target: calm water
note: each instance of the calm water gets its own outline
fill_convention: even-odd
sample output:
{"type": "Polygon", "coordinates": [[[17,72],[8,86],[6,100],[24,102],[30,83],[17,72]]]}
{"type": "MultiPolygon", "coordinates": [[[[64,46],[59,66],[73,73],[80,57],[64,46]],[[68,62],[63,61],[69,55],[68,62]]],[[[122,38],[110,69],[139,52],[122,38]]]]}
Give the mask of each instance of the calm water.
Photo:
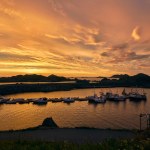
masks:
{"type": "Polygon", "coordinates": [[[62,81],[60,82],[0,82],[0,85],[4,85],[15,84],[48,84],[52,83],[56,84],[59,83],[57,84],[62,83],[75,83],[75,81],[62,81]]]}
{"type": "MultiPolygon", "coordinates": [[[[32,127],[36,126],[41,124],[44,119],[48,117],[53,117],[56,123],[61,127],[77,127],[82,126],[100,128],[111,128],[115,129],[122,128],[129,128],[127,129],[139,128],[139,119],[138,115],[141,113],[150,113],[150,89],[145,89],[146,94],[147,92],[148,100],[145,102],[135,103],[128,100],[125,102],[121,102],[117,103],[108,101],[104,104],[100,104],[96,105],[90,104],[86,101],[82,102],[76,102],[71,104],[59,103],[53,103],[49,102],[46,106],[39,106],[31,104],[27,104],[19,105],[21,104],[11,105],[0,105],[0,130],[21,129],[32,127]]],[[[77,97],[75,96],[84,97],[93,94],[94,89],[83,89],[81,90],[76,90],[59,92],[43,93],[29,93],[19,94],[7,96],[13,98],[31,98],[46,97],[50,98],[63,97],[77,97]]],[[[123,88],[113,88],[115,89],[110,89],[114,92],[119,91],[117,92],[122,92],[123,88]]],[[[103,90],[104,92],[109,91],[109,89],[96,89],[97,94],[98,93],[103,90]]],[[[144,119],[143,122],[147,122],[144,119]]],[[[130,88],[126,90],[131,90],[130,88]]]]}

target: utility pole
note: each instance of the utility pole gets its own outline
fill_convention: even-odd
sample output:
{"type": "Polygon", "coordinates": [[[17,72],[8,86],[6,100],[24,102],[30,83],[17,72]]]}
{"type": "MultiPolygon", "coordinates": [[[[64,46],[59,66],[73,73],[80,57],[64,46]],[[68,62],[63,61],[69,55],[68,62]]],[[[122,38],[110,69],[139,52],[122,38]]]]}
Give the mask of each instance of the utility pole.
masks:
{"type": "Polygon", "coordinates": [[[142,129],[142,118],[145,117],[147,122],[147,129],[150,129],[150,114],[141,114],[139,115],[140,119],[140,132],[142,129]]]}

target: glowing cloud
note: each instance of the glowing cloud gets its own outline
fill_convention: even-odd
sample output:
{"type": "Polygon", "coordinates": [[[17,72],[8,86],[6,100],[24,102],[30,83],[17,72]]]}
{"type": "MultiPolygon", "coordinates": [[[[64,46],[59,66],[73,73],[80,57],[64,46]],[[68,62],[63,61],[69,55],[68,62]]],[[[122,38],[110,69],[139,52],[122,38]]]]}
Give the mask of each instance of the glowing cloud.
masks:
{"type": "Polygon", "coordinates": [[[140,27],[136,27],[133,31],[132,33],[132,37],[135,41],[139,41],[141,39],[140,32],[140,27]]]}
{"type": "Polygon", "coordinates": [[[32,0],[0,0],[0,70],[1,72],[0,76],[20,74],[31,73],[44,74],[42,75],[56,74],[66,76],[109,76],[118,73],[126,73],[133,74],[142,72],[150,74],[149,60],[150,56],[150,46],[149,42],[150,38],[150,19],[150,5],[149,0],[93,0],[32,0]],[[141,37],[141,28],[142,26],[142,40],[141,37]]]}

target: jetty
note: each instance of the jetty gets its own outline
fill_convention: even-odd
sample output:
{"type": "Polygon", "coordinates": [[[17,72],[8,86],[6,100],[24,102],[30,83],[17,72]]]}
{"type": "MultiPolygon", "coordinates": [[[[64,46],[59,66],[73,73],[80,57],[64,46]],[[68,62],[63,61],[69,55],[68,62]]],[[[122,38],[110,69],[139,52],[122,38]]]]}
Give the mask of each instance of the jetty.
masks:
{"type": "Polygon", "coordinates": [[[77,101],[88,101],[90,103],[100,104],[101,103],[106,103],[107,101],[111,101],[118,102],[125,101],[127,100],[137,102],[142,101],[146,101],[147,99],[146,93],[143,91],[144,92],[140,94],[137,90],[133,92],[133,90],[130,91],[132,92],[127,93],[125,89],[124,89],[121,94],[116,93],[112,93],[111,91],[105,93],[103,92],[99,92],[99,95],[94,92],[95,93],[91,96],[83,97],[82,98],[78,97],[70,97],[52,98],[43,97],[41,98],[32,98],[28,99],[20,98],[7,98],[0,96],[0,104],[27,104],[32,103],[36,105],[45,105],[49,102],[56,103],[64,102],[65,103],[73,103],[77,101]]]}

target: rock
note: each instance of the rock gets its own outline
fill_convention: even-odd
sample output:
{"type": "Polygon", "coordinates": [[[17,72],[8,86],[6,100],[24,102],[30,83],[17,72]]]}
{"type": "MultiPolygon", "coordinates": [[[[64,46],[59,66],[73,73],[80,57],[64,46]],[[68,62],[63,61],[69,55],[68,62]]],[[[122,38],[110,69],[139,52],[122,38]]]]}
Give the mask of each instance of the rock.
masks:
{"type": "Polygon", "coordinates": [[[54,128],[58,128],[58,126],[54,121],[52,118],[47,118],[43,121],[42,126],[54,128]]]}

